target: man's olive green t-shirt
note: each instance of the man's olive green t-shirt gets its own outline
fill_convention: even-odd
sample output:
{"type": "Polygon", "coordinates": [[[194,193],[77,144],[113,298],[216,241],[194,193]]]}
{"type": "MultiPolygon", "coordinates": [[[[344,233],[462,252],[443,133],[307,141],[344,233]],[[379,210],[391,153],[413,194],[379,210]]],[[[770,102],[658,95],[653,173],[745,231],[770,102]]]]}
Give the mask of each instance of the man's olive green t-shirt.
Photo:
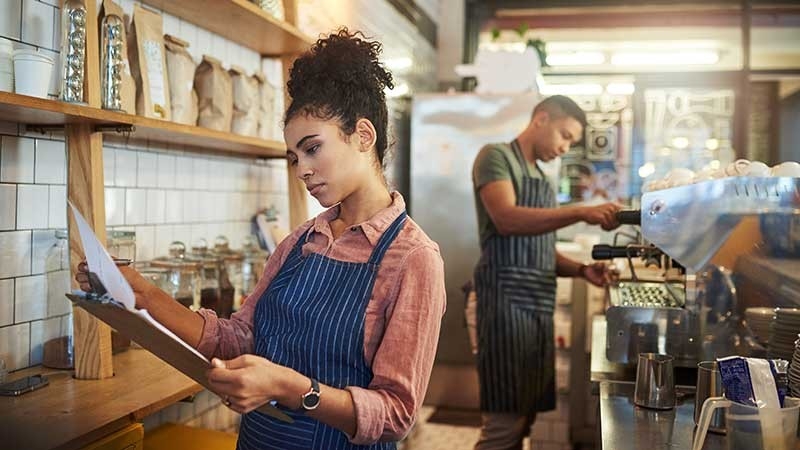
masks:
{"type": "MultiPolygon", "coordinates": [[[[510,143],[495,143],[484,146],[479,152],[473,165],[472,175],[473,187],[478,223],[478,227],[481,245],[485,243],[488,238],[498,233],[485,208],[479,194],[480,188],[493,181],[506,180],[512,181],[516,196],[522,191],[522,184],[526,174],[515,153],[510,143]]],[[[526,161],[529,173],[531,177],[542,179],[544,178],[542,173],[535,164],[526,161]]]]}

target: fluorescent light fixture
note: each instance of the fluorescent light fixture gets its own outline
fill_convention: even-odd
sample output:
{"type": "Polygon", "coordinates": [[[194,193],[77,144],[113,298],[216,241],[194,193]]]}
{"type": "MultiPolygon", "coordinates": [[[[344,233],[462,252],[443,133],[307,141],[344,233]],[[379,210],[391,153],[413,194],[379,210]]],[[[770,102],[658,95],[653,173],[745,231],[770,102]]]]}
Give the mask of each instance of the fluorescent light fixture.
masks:
{"type": "Polygon", "coordinates": [[[541,93],[544,95],[599,95],[603,93],[603,88],[600,84],[584,83],[578,83],[574,84],[545,84],[541,89],[541,93]]]}
{"type": "Polygon", "coordinates": [[[689,145],[689,139],[685,137],[676,137],[672,139],[672,146],[677,149],[684,149],[688,147],[689,145]]]}
{"type": "Polygon", "coordinates": [[[647,162],[638,169],[638,175],[642,178],[646,178],[655,173],[655,167],[653,163],[651,162],[647,162]]]}
{"type": "Polygon", "coordinates": [[[606,92],[613,95],[629,95],[634,94],[635,88],[633,83],[621,83],[609,83],[606,87],[606,92]]]}
{"type": "Polygon", "coordinates": [[[578,52],[558,53],[551,53],[546,56],[546,61],[549,66],[573,66],[594,65],[603,64],[606,60],[605,56],[602,52],[592,51],[576,51],[578,52]]]}
{"type": "Polygon", "coordinates": [[[719,56],[718,52],[710,50],[686,50],[684,51],[675,51],[663,52],[655,51],[645,52],[627,51],[614,53],[611,58],[611,64],[619,66],[671,65],[710,65],[719,62],[719,56]]]}
{"type": "Polygon", "coordinates": [[[401,57],[399,58],[389,58],[384,61],[385,67],[393,71],[397,71],[406,70],[412,67],[413,63],[412,59],[407,57],[401,57]]]}
{"type": "Polygon", "coordinates": [[[406,95],[411,91],[407,83],[401,83],[391,90],[387,88],[383,91],[388,98],[392,98],[401,97],[406,95]]]}

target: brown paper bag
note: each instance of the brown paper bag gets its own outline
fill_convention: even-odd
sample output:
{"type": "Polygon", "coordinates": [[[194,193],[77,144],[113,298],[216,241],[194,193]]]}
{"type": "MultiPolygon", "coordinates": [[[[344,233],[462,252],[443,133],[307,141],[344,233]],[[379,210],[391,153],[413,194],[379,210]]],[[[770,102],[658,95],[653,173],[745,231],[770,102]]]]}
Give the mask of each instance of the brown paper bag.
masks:
{"type": "MultiPolygon", "coordinates": [[[[103,18],[108,15],[114,15],[120,18],[123,24],[122,49],[122,53],[123,67],[121,85],[121,96],[122,110],[131,114],[136,114],[136,84],[132,75],[128,55],[128,49],[126,31],[128,27],[124,12],[121,6],[111,0],[103,0],[100,8],[98,22],[100,29],[98,36],[102,36],[102,28],[103,18]]],[[[102,55],[102,47],[100,53],[102,55]]],[[[101,47],[103,42],[100,42],[101,47]]]]}
{"type": "Polygon", "coordinates": [[[258,132],[258,119],[259,103],[258,80],[252,77],[247,76],[243,68],[233,65],[229,71],[232,80],[233,96],[233,110],[232,127],[231,131],[236,134],[248,136],[257,136],[258,132]]]}
{"type": "Polygon", "coordinates": [[[136,110],[137,114],[147,117],[170,120],[171,114],[170,97],[163,38],[163,24],[161,15],[144,8],[137,4],[134,8],[134,13],[130,36],[129,53],[132,71],[137,86],[136,110]]]}
{"type": "Polygon", "coordinates": [[[174,122],[196,126],[198,114],[198,99],[194,87],[194,77],[196,66],[188,50],[189,43],[171,35],[164,35],[171,108],[171,115],[174,122]]]}
{"type": "Polygon", "coordinates": [[[277,139],[274,135],[274,124],[278,119],[275,114],[275,89],[267,79],[263,73],[256,73],[254,77],[258,82],[259,95],[258,128],[258,137],[265,139],[277,139]]]}
{"type": "Polygon", "coordinates": [[[199,114],[198,119],[198,125],[204,127],[215,130],[229,132],[231,128],[233,109],[233,101],[231,77],[222,66],[220,60],[204,54],[203,60],[196,70],[194,84],[198,97],[199,114]]]}

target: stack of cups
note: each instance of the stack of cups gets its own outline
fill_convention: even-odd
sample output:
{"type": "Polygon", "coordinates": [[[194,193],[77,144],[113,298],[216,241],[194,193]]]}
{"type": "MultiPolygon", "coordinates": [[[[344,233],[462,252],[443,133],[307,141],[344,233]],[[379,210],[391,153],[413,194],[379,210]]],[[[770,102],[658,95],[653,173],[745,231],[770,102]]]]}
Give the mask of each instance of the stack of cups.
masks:
{"type": "Polygon", "coordinates": [[[12,57],[13,48],[10,41],[0,38],[0,91],[14,92],[13,62],[12,57]]]}
{"type": "Polygon", "coordinates": [[[13,51],[15,87],[15,91],[20,94],[42,98],[46,98],[47,96],[53,69],[54,59],[35,50],[21,49],[13,51]]]}

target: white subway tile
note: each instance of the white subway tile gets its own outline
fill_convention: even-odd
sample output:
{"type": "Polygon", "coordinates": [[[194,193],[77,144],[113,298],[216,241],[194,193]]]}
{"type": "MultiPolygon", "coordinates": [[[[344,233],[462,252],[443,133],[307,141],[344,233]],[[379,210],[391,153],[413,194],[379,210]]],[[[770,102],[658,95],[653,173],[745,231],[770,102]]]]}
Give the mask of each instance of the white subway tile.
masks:
{"type": "Polygon", "coordinates": [[[48,227],[51,228],[67,228],[67,199],[66,186],[51,185],[49,188],[49,204],[48,227]]]}
{"type": "Polygon", "coordinates": [[[236,162],[231,165],[232,169],[233,189],[237,191],[247,191],[247,165],[237,162],[236,162]]]}
{"type": "Polygon", "coordinates": [[[48,211],[49,193],[48,185],[32,185],[22,184],[18,185],[17,208],[17,229],[47,228],[48,224],[48,216],[42,211],[48,211]]]}
{"type": "Polygon", "coordinates": [[[163,23],[163,34],[169,34],[175,36],[179,36],[180,32],[180,20],[176,17],[168,13],[162,13],[163,23]]]}
{"type": "Polygon", "coordinates": [[[183,202],[182,209],[183,207],[183,222],[194,222],[198,221],[201,215],[200,206],[200,196],[198,191],[184,191],[183,202]]]}
{"type": "MultiPolygon", "coordinates": [[[[62,22],[61,17],[61,10],[60,5],[57,0],[55,0],[55,5],[53,0],[49,1],[39,0],[54,7],[53,10],[53,34],[52,49],[60,51],[61,47],[62,22]]],[[[54,70],[59,70],[60,65],[54,65],[54,70]]]]}
{"type": "Polygon", "coordinates": [[[15,322],[19,323],[34,320],[42,319],[46,316],[47,310],[46,285],[44,275],[36,275],[32,276],[15,278],[15,322]]]}
{"type": "Polygon", "coordinates": [[[196,244],[200,239],[204,239],[209,247],[214,244],[209,236],[208,231],[208,226],[205,224],[195,224],[191,225],[190,236],[190,242],[189,246],[190,248],[196,244]]]}
{"type": "Polygon", "coordinates": [[[225,201],[227,195],[223,192],[213,191],[215,192],[210,192],[208,198],[210,203],[214,205],[210,215],[209,220],[221,222],[226,220],[225,214],[226,210],[225,201]]]}
{"type": "Polygon", "coordinates": [[[191,225],[176,225],[173,229],[173,241],[182,241],[186,246],[188,252],[191,246],[191,238],[192,240],[191,231],[191,225]]]}
{"type": "Polygon", "coordinates": [[[4,280],[0,280],[0,327],[12,324],[14,321],[13,313],[14,305],[14,279],[6,279],[4,280]]]}
{"type": "Polygon", "coordinates": [[[147,206],[147,190],[143,189],[126,189],[125,210],[125,225],[134,225],[143,224],[146,222],[147,206]]]}
{"type": "Polygon", "coordinates": [[[0,11],[4,11],[0,18],[0,35],[7,38],[20,39],[22,17],[21,13],[22,9],[22,0],[0,0],[0,11]]]}
{"type": "Polygon", "coordinates": [[[225,228],[223,222],[216,222],[214,223],[207,224],[207,233],[210,238],[210,246],[213,247],[215,238],[221,235],[225,236],[229,238],[230,245],[232,248],[236,246],[234,242],[230,241],[229,237],[225,235],[225,228]]]}
{"type": "MultiPolygon", "coordinates": [[[[53,270],[51,267],[47,267],[46,260],[50,250],[57,241],[54,230],[35,230],[32,234],[32,265],[31,274],[41,274],[47,271],[48,269],[53,270]]],[[[55,269],[60,271],[60,254],[58,260],[58,265],[55,269]]]]}
{"type": "Polygon", "coordinates": [[[228,195],[228,205],[225,221],[233,221],[241,219],[244,201],[243,194],[238,192],[234,192],[228,195]]]}
{"type": "Polygon", "coordinates": [[[137,177],[138,187],[156,187],[158,178],[158,154],[147,152],[138,152],[138,162],[137,177]]]}
{"type": "Polygon", "coordinates": [[[64,184],[66,179],[66,164],[65,143],[62,141],[56,141],[36,139],[35,164],[35,183],[40,184],[64,184]]]}
{"type": "Polygon", "coordinates": [[[116,162],[115,185],[122,187],[132,187],[136,186],[137,165],[137,155],[135,151],[118,149],[116,151],[116,162]]]}
{"type": "Polygon", "coordinates": [[[56,317],[50,319],[31,322],[30,350],[30,365],[37,365],[42,363],[43,351],[43,347],[46,342],[61,336],[61,317],[56,317]]]}
{"type": "Polygon", "coordinates": [[[119,188],[105,188],[105,199],[106,221],[107,226],[123,225],[125,222],[125,189],[119,188]]]}
{"type": "Polygon", "coordinates": [[[0,184],[0,230],[11,230],[15,229],[16,219],[16,204],[17,186],[12,184],[0,184]]]}
{"type": "Polygon", "coordinates": [[[22,41],[39,47],[52,48],[53,42],[53,32],[54,28],[53,23],[54,18],[53,7],[35,0],[23,0],[22,37],[22,41]]]}
{"type": "Polygon", "coordinates": [[[160,225],[155,227],[155,234],[154,253],[156,257],[164,256],[168,256],[169,244],[173,241],[174,231],[174,226],[168,225],[160,225]]]}
{"type": "Polygon", "coordinates": [[[157,187],[164,188],[172,188],[176,187],[176,156],[165,154],[157,154],[157,187]]]}
{"type": "Polygon", "coordinates": [[[156,189],[147,189],[147,206],[146,223],[151,224],[160,224],[165,222],[166,195],[165,191],[156,189]]]}
{"type": "Polygon", "coordinates": [[[184,221],[183,210],[183,205],[184,191],[166,191],[165,200],[165,214],[164,218],[167,223],[179,223],[184,221]]]}
{"type": "Polygon", "coordinates": [[[189,43],[189,51],[195,61],[199,59],[193,50],[196,46],[197,40],[197,27],[193,24],[186,21],[182,19],[179,19],[179,27],[178,36],[185,41],[189,43]]]}
{"type": "Polygon", "coordinates": [[[17,231],[15,232],[0,232],[0,278],[6,278],[26,275],[30,275],[31,265],[31,231],[17,231]]]}
{"type": "Polygon", "coordinates": [[[193,158],[184,156],[180,156],[176,158],[175,173],[175,187],[182,189],[191,189],[193,185],[193,180],[192,173],[194,165],[193,162],[193,158]]]}
{"type": "Polygon", "coordinates": [[[115,171],[116,163],[115,159],[116,153],[116,149],[115,148],[104,145],[103,150],[103,166],[104,174],[103,172],[105,186],[115,186],[115,171]]]}
{"type": "Polygon", "coordinates": [[[238,216],[236,216],[236,220],[246,221],[250,219],[257,211],[258,207],[258,197],[256,193],[243,193],[243,203],[242,208],[238,216]]]}
{"type": "Polygon", "coordinates": [[[71,272],[67,270],[49,272],[45,275],[47,280],[47,317],[67,314],[72,310],[71,302],[66,298],[65,294],[71,290],[71,272]]]}
{"type": "Polygon", "coordinates": [[[155,227],[151,226],[140,226],[135,228],[136,234],[136,259],[144,261],[153,259],[157,254],[155,234],[155,227]]]}
{"type": "Polygon", "coordinates": [[[197,30],[197,36],[196,51],[200,56],[200,61],[203,55],[209,55],[218,57],[212,53],[212,34],[208,31],[202,28],[198,27],[197,30]]]}
{"type": "Polygon", "coordinates": [[[30,328],[28,323],[0,328],[0,359],[4,360],[9,371],[21,369],[29,366],[30,334],[30,328]]]}
{"type": "Polygon", "coordinates": [[[35,155],[33,139],[10,136],[3,136],[0,140],[0,181],[4,182],[27,183],[33,183],[34,179],[34,157],[35,155]]]}
{"type": "MultiPolygon", "coordinates": [[[[61,58],[59,53],[46,49],[39,49],[39,52],[53,59],[54,64],[50,74],[48,91],[48,95],[57,98],[60,92],[60,80],[61,78],[58,72],[60,65],[61,58]]],[[[51,132],[46,134],[46,138],[53,139],[57,137],[57,132],[51,132]]],[[[30,133],[26,133],[26,137],[30,135],[30,133]]],[[[36,137],[42,137],[40,135],[36,137]]]]}
{"type": "Polygon", "coordinates": [[[222,65],[225,70],[229,69],[231,64],[230,57],[227,52],[227,40],[221,36],[211,33],[211,55],[218,59],[222,61],[222,65]]]}
{"type": "Polygon", "coordinates": [[[209,160],[201,158],[194,158],[192,169],[192,189],[209,189],[209,183],[210,165],[209,160]]]}

